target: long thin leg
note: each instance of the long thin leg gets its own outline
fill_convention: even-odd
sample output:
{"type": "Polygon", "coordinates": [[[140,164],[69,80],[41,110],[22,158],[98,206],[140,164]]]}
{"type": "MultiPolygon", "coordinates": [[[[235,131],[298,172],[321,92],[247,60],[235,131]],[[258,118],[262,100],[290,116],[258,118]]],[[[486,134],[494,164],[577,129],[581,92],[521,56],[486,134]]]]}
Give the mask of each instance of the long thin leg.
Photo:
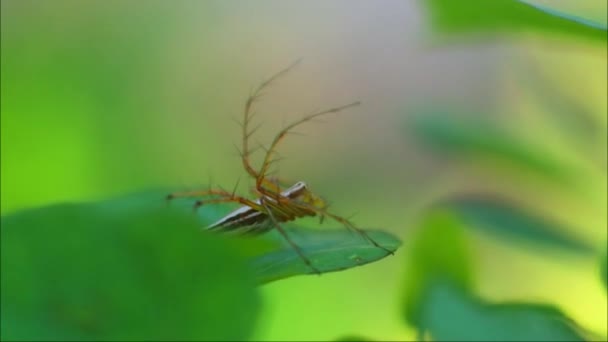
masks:
{"type": "Polygon", "coordinates": [[[273,162],[273,156],[275,153],[277,146],[290,131],[299,125],[309,121],[320,116],[332,113],[336,113],[358,105],[361,103],[359,102],[354,102],[349,104],[325,110],[305,116],[299,120],[292,123],[281,130],[275,137],[267,151],[260,170],[257,174],[256,181],[256,187],[261,192],[267,195],[271,195],[263,186],[264,180],[270,166],[273,162]]]}
{"type": "Polygon", "coordinates": [[[308,267],[312,269],[314,273],[321,274],[321,271],[314,267],[311,261],[306,256],[300,248],[289,236],[281,226],[275,218],[271,209],[267,205],[263,197],[261,199],[261,205],[265,208],[268,215],[272,222],[275,227],[296,252],[308,267]]]}
{"type": "MultiPolygon", "coordinates": [[[[392,251],[380,245],[363,230],[357,227],[351,222],[345,218],[342,217],[329,212],[323,209],[312,206],[307,205],[303,205],[304,207],[310,210],[315,212],[320,215],[329,217],[342,224],[348,229],[355,232],[367,240],[376,247],[381,249],[385,251],[389,254],[394,255],[394,251],[392,251]]],[[[303,204],[299,204],[297,205],[301,205],[303,204]]]]}
{"type": "Polygon", "coordinates": [[[262,95],[262,91],[276,80],[285,74],[301,62],[298,60],[260,84],[251,95],[250,95],[245,104],[242,127],[242,151],[241,153],[242,163],[247,173],[254,178],[258,179],[258,174],[251,165],[249,158],[252,152],[249,146],[249,139],[253,133],[257,130],[257,127],[253,129],[249,129],[252,113],[251,113],[253,105],[258,98],[262,95]]]}
{"type": "Polygon", "coordinates": [[[195,212],[200,206],[205,204],[218,203],[223,203],[232,202],[241,204],[246,205],[253,209],[257,211],[263,211],[263,208],[259,204],[255,202],[237,195],[233,191],[232,193],[224,190],[212,189],[208,190],[177,192],[167,195],[167,202],[176,198],[185,198],[202,197],[211,195],[222,196],[218,198],[213,198],[205,200],[199,200],[195,202],[193,208],[195,212]]]}
{"type": "Polygon", "coordinates": [[[294,182],[288,182],[284,179],[281,179],[277,177],[268,177],[264,178],[260,187],[256,186],[251,188],[251,193],[261,197],[261,196],[265,196],[274,199],[278,203],[283,204],[289,202],[283,199],[281,194],[283,190],[296,183],[294,182]],[[261,188],[263,191],[258,190],[261,188]]]}
{"type": "Polygon", "coordinates": [[[207,190],[199,190],[191,191],[175,192],[167,195],[166,199],[171,200],[177,198],[187,198],[200,197],[212,195],[227,196],[231,196],[234,195],[224,190],[212,189],[207,190]]]}
{"type": "MultiPolygon", "coordinates": [[[[275,194],[275,196],[281,193],[281,186],[286,187],[285,185],[280,182],[276,179],[265,178],[262,183],[262,186],[269,192],[275,194]]],[[[255,187],[252,189],[254,193],[258,195],[262,195],[263,194],[258,191],[256,191],[258,187],[255,187]]]]}
{"type": "Polygon", "coordinates": [[[248,199],[239,196],[235,196],[229,193],[228,196],[220,198],[214,198],[206,200],[199,200],[195,202],[194,207],[195,212],[199,207],[204,205],[211,204],[223,203],[227,203],[231,202],[240,204],[245,205],[255,210],[264,212],[263,207],[259,204],[248,199]]]}

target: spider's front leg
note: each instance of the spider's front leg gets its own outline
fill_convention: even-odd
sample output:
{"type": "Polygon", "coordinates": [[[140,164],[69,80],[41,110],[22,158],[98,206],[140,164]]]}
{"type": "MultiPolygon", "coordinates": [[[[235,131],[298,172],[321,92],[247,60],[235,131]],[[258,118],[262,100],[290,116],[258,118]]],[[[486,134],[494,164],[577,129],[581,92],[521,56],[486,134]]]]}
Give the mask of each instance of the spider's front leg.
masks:
{"type": "Polygon", "coordinates": [[[214,195],[217,196],[229,196],[234,195],[224,190],[214,189],[210,189],[206,190],[201,190],[189,191],[175,192],[167,195],[165,200],[170,201],[179,198],[192,198],[208,196],[214,195]]]}
{"type": "Polygon", "coordinates": [[[194,203],[193,209],[195,211],[201,206],[205,204],[220,203],[226,203],[231,202],[246,205],[256,210],[262,210],[262,207],[258,204],[250,200],[240,196],[235,195],[235,193],[219,189],[207,189],[209,190],[191,191],[177,192],[167,195],[166,200],[170,201],[177,198],[196,198],[208,196],[220,196],[206,200],[199,200],[194,203]]]}
{"type": "Polygon", "coordinates": [[[283,192],[295,183],[290,183],[284,179],[279,178],[274,176],[272,177],[264,177],[259,186],[257,184],[250,189],[251,194],[260,197],[264,196],[272,199],[279,203],[285,203],[283,192]]]}
{"type": "Polygon", "coordinates": [[[264,183],[268,180],[267,175],[272,165],[279,161],[282,158],[275,158],[277,147],[285,138],[289,133],[293,133],[293,129],[305,123],[313,120],[318,117],[332,113],[336,113],[358,105],[361,103],[359,102],[354,102],[349,104],[321,111],[305,116],[298,120],[288,125],[278,132],[267,149],[261,166],[256,177],[256,189],[261,193],[266,196],[272,197],[274,193],[265,188],[264,183]]]}
{"type": "Polygon", "coordinates": [[[205,200],[199,200],[195,202],[193,210],[197,211],[201,206],[209,204],[226,203],[238,203],[249,207],[257,211],[263,211],[262,206],[255,202],[245,198],[236,195],[228,194],[227,196],[205,200]]]}
{"type": "Polygon", "coordinates": [[[255,170],[251,164],[250,157],[253,152],[249,144],[249,139],[259,127],[250,128],[252,117],[254,116],[253,109],[255,103],[262,95],[264,90],[272,84],[276,80],[287,73],[299,63],[299,59],[286,68],[280,71],[260,84],[251,94],[248,98],[245,104],[243,114],[243,121],[241,125],[242,131],[242,141],[241,158],[244,169],[253,179],[258,179],[259,173],[255,170]]]}

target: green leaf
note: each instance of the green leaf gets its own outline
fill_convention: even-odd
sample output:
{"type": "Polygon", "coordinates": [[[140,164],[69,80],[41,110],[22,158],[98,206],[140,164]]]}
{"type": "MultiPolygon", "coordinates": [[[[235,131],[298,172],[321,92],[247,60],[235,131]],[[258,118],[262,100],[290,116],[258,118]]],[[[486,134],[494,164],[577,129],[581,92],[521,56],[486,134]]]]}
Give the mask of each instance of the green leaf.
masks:
{"type": "MultiPolygon", "coordinates": [[[[361,235],[352,232],[342,227],[311,229],[293,226],[289,223],[284,223],[283,227],[289,236],[321,273],[340,271],[377,261],[389,255],[387,251],[375,246],[361,235]]],[[[297,253],[275,229],[257,237],[246,237],[242,239],[242,246],[247,249],[251,264],[259,282],[261,284],[298,275],[315,274],[313,270],[303,262],[301,257],[297,253]]],[[[219,219],[231,210],[228,206],[214,206],[202,206],[197,213],[200,224],[204,227],[219,219]]],[[[395,236],[386,232],[370,230],[364,231],[380,245],[393,252],[401,245],[401,241],[395,236]]],[[[191,212],[194,199],[178,199],[171,202],[171,206],[191,212]]],[[[156,198],[162,198],[159,194],[156,198]]]]}
{"type": "MultiPolygon", "coordinates": [[[[299,228],[291,228],[286,231],[290,237],[302,250],[316,268],[323,273],[344,270],[373,262],[390,255],[386,250],[377,247],[360,235],[344,229],[318,230],[299,228]]],[[[305,264],[292,247],[283,242],[281,247],[257,257],[252,262],[260,283],[264,283],[302,274],[315,274],[313,270],[305,264]]],[[[401,245],[401,241],[393,235],[385,232],[379,231],[366,230],[366,233],[380,245],[393,252],[401,245]]],[[[269,238],[283,239],[274,231],[267,234],[269,238]]]]}
{"type": "Polygon", "coordinates": [[[242,340],[248,338],[255,324],[258,304],[254,277],[236,247],[226,239],[201,232],[194,218],[166,208],[129,207],[121,199],[100,204],[60,205],[25,211],[2,218],[1,233],[2,257],[1,331],[3,340],[242,340]]]}
{"type": "Polygon", "coordinates": [[[518,83],[521,87],[522,91],[536,98],[544,108],[545,119],[543,123],[555,126],[560,134],[562,139],[566,141],[580,153],[595,161],[597,152],[597,146],[606,140],[606,128],[588,107],[580,100],[571,95],[564,87],[559,85],[542,72],[541,62],[535,62],[520,66],[517,73],[518,83]]]}
{"type": "Polygon", "coordinates": [[[496,162],[498,168],[515,167],[527,172],[531,171],[544,178],[550,178],[563,184],[572,180],[572,172],[559,162],[537,147],[529,143],[525,143],[522,139],[490,122],[480,120],[478,115],[475,119],[468,119],[456,112],[433,109],[420,109],[408,122],[408,128],[414,135],[418,139],[427,146],[441,153],[475,162],[496,162]]]}
{"type": "Polygon", "coordinates": [[[608,289],[608,251],[606,251],[602,256],[600,262],[600,269],[601,277],[605,287],[608,289]]]}
{"type": "Polygon", "coordinates": [[[557,11],[548,7],[515,0],[470,0],[465,3],[459,1],[445,0],[426,0],[425,2],[428,6],[431,23],[433,27],[438,33],[447,34],[480,33],[498,33],[509,34],[525,32],[531,32],[552,33],[590,39],[605,43],[607,39],[607,26],[602,24],[557,11]]]}
{"type": "Polygon", "coordinates": [[[511,303],[507,304],[488,304],[448,284],[435,284],[425,305],[423,319],[424,325],[430,333],[434,341],[583,341],[584,339],[573,322],[557,309],[548,305],[511,303]]]}
{"type": "Polygon", "coordinates": [[[594,253],[593,247],[579,239],[566,233],[564,228],[557,224],[498,198],[479,195],[458,196],[445,201],[442,205],[454,211],[469,226],[497,236],[528,244],[533,247],[543,246],[555,248],[574,253],[586,255],[594,253]]]}
{"type": "Polygon", "coordinates": [[[352,335],[349,335],[345,336],[334,341],[341,342],[339,341],[348,342],[354,342],[358,341],[363,342],[369,341],[368,342],[374,341],[373,340],[359,336],[352,335]]]}
{"type": "Polygon", "coordinates": [[[411,237],[408,253],[404,291],[404,315],[408,322],[423,329],[422,323],[422,310],[427,297],[429,288],[437,282],[449,281],[465,291],[471,290],[473,286],[473,270],[465,233],[454,216],[444,211],[436,210],[428,213],[415,235],[411,237]]]}

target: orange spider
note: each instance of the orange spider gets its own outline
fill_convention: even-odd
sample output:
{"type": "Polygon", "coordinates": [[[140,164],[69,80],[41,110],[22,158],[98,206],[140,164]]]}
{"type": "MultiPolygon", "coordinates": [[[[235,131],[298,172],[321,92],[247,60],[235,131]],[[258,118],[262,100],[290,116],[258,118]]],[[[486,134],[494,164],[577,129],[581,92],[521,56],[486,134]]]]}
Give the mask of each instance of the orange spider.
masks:
{"type": "Polygon", "coordinates": [[[361,104],[356,102],[322,111],[308,115],[282,129],[275,137],[266,152],[261,166],[259,170],[253,168],[249,158],[252,153],[249,144],[249,139],[258,128],[249,129],[252,116],[251,111],[254,103],[261,96],[261,92],[278,78],[285,74],[300,62],[297,61],[259,85],[245,103],[242,127],[242,148],[241,155],[242,163],[248,175],[255,179],[255,186],[253,191],[259,198],[251,200],[221,189],[211,189],[207,190],[171,193],[167,196],[168,200],[180,197],[194,197],[215,196],[205,201],[199,200],[194,205],[195,210],[204,204],[232,202],[243,205],[206,228],[211,230],[244,234],[260,234],[275,228],[294,249],[304,262],[316,273],[321,273],[304,254],[301,249],[288,235],[281,224],[302,217],[319,215],[322,223],[324,218],[328,217],[342,224],[348,229],[359,234],[376,247],[384,250],[391,255],[393,252],[381,246],[364,231],[356,227],[347,219],[327,211],[327,203],[320,197],[312,192],[302,180],[283,190],[281,182],[277,179],[268,177],[269,166],[278,160],[274,156],[278,145],[290,131],[297,126],[320,116],[341,111],[361,104]]]}

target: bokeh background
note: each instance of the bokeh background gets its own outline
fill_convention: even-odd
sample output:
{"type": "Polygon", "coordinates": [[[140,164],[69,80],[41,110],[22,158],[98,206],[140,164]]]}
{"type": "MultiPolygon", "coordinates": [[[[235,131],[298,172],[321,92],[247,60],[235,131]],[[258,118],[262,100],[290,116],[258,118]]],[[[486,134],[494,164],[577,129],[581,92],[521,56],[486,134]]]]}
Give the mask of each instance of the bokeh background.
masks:
{"type": "MultiPolygon", "coordinates": [[[[2,1],[1,115],[1,214],[6,215],[25,208],[60,202],[103,199],[149,188],[195,189],[211,182],[231,188],[241,176],[241,191],[248,189],[235,145],[240,143],[240,130],[232,118],[240,119],[244,101],[254,85],[301,57],[303,62],[266,92],[257,108],[262,127],[254,140],[266,144],[283,125],[311,111],[359,100],[363,105],[301,128],[302,135],[290,136],[282,147],[281,177],[304,181],[330,201],[335,211],[346,216],[357,212],[354,221],[362,227],[381,228],[399,236],[406,242],[400,253],[365,267],[314,277],[296,277],[262,286],[263,304],[253,340],[327,340],[353,334],[385,340],[412,338],[416,334],[401,319],[401,287],[406,275],[407,242],[423,209],[447,195],[464,192],[507,193],[528,208],[565,224],[573,234],[602,251],[606,242],[606,44],[583,39],[533,33],[444,41],[435,39],[426,1],[96,1],[2,1]],[[452,122],[488,120],[543,149],[542,154],[576,167],[572,186],[498,162],[475,163],[434,153],[417,139],[410,119],[426,111],[449,111],[452,122]],[[558,115],[564,97],[585,113],[584,124],[558,115]],[[558,133],[562,124],[579,134],[568,140],[558,133]]],[[[545,302],[557,305],[585,328],[606,337],[606,292],[599,279],[597,259],[533,252],[482,234],[473,236],[471,246],[479,276],[479,292],[489,299],[545,302]]],[[[606,4],[604,0],[534,1],[606,25],[606,4]]]]}

